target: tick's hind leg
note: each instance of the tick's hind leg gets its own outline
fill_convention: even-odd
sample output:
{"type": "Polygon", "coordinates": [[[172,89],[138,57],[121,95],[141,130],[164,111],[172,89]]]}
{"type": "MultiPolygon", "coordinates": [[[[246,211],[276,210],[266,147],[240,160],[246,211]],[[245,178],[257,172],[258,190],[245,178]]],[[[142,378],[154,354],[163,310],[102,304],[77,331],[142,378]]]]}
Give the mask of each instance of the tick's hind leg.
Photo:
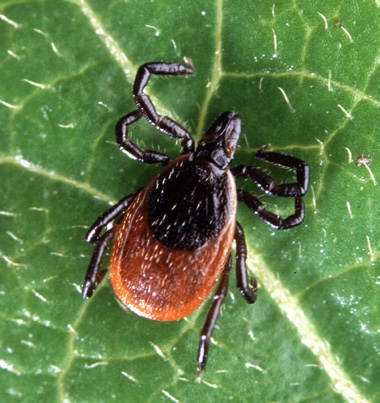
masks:
{"type": "Polygon", "coordinates": [[[106,273],[106,270],[100,271],[100,268],[103,257],[106,250],[116,233],[117,226],[115,226],[100,236],[100,234],[104,228],[121,214],[126,211],[138,194],[139,190],[135,193],[127,196],[122,199],[99,217],[91,227],[87,233],[86,238],[87,242],[94,243],[96,246],[91,259],[85,278],[82,291],[82,296],[85,298],[90,298],[98,285],[106,273]]]}
{"type": "Polygon", "coordinates": [[[209,349],[210,345],[210,341],[223,304],[227,294],[229,282],[229,277],[231,269],[232,261],[231,255],[230,255],[225,265],[218,288],[213,298],[213,302],[211,307],[208,313],[206,320],[201,332],[201,338],[198,351],[198,379],[200,379],[203,370],[205,369],[208,358],[209,349]]]}
{"type": "Polygon", "coordinates": [[[112,239],[115,235],[117,227],[113,227],[100,237],[96,243],[96,246],[91,259],[89,267],[86,274],[85,279],[83,286],[82,293],[83,298],[90,298],[105,274],[107,270],[99,271],[104,254],[112,239]]]}
{"type": "Polygon", "coordinates": [[[244,231],[240,224],[236,222],[235,238],[236,244],[236,271],[237,287],[246,301],[251,304],[255,302],[257,298],[257,290],[258,286],[256,280],[252,278],[250,283],[248,280],[248,276],[246,264],[247,252],[244,231]]]}

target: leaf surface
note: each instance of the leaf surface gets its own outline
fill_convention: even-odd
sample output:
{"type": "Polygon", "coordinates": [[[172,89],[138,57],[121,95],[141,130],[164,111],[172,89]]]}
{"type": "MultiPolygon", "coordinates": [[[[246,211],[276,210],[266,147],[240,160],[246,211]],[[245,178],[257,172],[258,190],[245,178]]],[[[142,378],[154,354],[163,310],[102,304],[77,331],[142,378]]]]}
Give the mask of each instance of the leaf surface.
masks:
{"type": "MultiPolygon", "coordinates": [[[[27,2],[9,1],[0,3],[0,124],[0,229],[0,318],[0,401],[91,401],[268,402],[307,402],[378,401],[379,395],[375,377],[379,372],[378,209],[379,148],[378,143],[379,72],[376,62],[378,50],[378,13],[375,1],[311,1],[255,2],[224,0],[187,2],[132,0],[127,2],[74,0],[58,2],[27,2]],[[148,183],[159,169],[129,159],[119,151],[114,138],[114,125],[122,115],[135,109],[131,90],[138,66],[149,61],[181,62],[185,55],[193,60],[197,73],[190,77],[152,78],[147,89],[160,112],[170,115],[188,128],[197,140],[219,114],[228,109],[242,115],[244,127],[234,165],[257,165],[281,183],[292,179],[292,173],[257,161],[253,154],[259,146],[270,143],[273,150],[300,157],[311,165],[311,186],[306,198],[306,219],[302,226],[286,231],[273,231],[240,204],[237,218],[246,230],[250,270],[260,283],[258,303],[250,307],[239,295],[232,275],[229,295],[215,331],[208,366],[201,383],[196,383],[196,353],[201,329],[210,301],[187,319],[172,323],[150,322],[120,308],[107,278],[88,302],[80,298],[81,285],[94,247],[84,242],[86,230],[109,205],[148,183]],[[356,162],[370,157],[364,165],[356,162]]],[[[146,148],[160,149],[175,158],[181,145],[157,132],[146,122],[137,123],[131,133],[132,138],[146,148]]],[[[268,209],[286,216],[293,211],[293,201],[265,197],[247,180],[238,184],[264,201],[268,209]]]]}

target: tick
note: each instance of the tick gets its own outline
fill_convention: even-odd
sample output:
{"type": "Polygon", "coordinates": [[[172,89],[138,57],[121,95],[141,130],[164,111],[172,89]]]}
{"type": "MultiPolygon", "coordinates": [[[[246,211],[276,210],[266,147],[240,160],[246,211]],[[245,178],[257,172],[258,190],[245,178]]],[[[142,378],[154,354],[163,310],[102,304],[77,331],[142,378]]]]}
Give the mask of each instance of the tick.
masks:
{"type": "Polygon", "coordinates": [[[208,359],[210,340],[227,293],[232,262],[231,249],[234,240],[236,244],[235,259],[237,286],[245,300],[252,305],[257,299],[257,282],[253,279],[249,281],[246,264],[247,252],[244,231],[236,220],[237,202],[244,202],[257,217],[274,229],[288,229],[303,223],[305,210],[302,197],[308,189],[310,169],[307,163],[295,157],[266,151],[268,145],[263,146],[255,153],[256,158],[296,171],[296,183],[278,184],[269,176],[254,166],[241,165],[230,169],[229,164],[233,160],[241,131],[241,117],[233,112],[226,112],[220,115],[203,136],[195,148],[194,142],[188,131],[169,117],[158,114],[150,98],[144,91],[151,75],[189,75],[195,73],[191,60],[185,58],[185,64],[165,63],[150,63],[142,65],[138,70],[133,89],[134,100],[138,108],[120,119],[116,126],[116,138],[119,149],[131,158],[144,163],[160,164],[164,167],[147,186],[125,197],[98,218],[88,231],[86,241],[96,244],[83,286],[83,298],[90,298],[106,272],[100,269],[103,256],[111,241],[115,238],[110,261],[110,277],[114,290],[123,304],[138,315],[158,321],[173,321],[186,317],[202,305],[220,280],[202,331],[197,358],[199,375],[204,369],[208,359]],[[165,154],[140,148],[128,138],[128,127],[142,117],[164,134],[182,140],[182,154],[174,160],[165,154]],[[237,178],[250,178],[265,194],[280,197],[294,197],[295,202],[294,213],[285,219],[265,209],[265,205],[247,191],[235,188],[237,178]]]}

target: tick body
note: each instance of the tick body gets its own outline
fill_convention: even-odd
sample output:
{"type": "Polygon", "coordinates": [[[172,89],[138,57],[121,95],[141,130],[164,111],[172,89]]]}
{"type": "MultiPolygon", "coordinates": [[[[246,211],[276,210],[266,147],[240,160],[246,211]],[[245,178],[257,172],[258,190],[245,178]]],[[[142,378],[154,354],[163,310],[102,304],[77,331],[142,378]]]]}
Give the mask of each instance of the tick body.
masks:
{"type": "Polygon", "coordinates": [[[187,316],[199,307],[210,295],[219,279],[220,281],[204,326],[198,351],[198,368],[200,373],[206,367],[211,337],[228,289],[229,277],[232,264],[231,249],[234,239],[236,243],[236,269],[237,287],[248,303],[255,303],[257,284],[254,279],[248,280],[246,261],[247,253],[243,228],[236,220],[237,201],[245,202],[252,212],[269,225],[277,229],[287,229],[300,224],[304,218],[304,204],[301,197],[307,191],[309,180],[309,166],[303,161],[291,156],[265,151],[268,146],[261,147],[256,154],[256,158],[295,170],[297,178],[295,183],[277,185],[273,179],[255,167],[242,165],[229,170],[229,164],[233,160],[241,130],[241,119],[236,113],[226,112],[219,116],[195,147],[190,134],[181,126],[170,118],[158,114],[153,104],[144,91],[151,74],[162,75],[185,75],[194,73],[192,62],[185,58],[186,64],[149,63],[139,67],[133,90],[134,99],[138,109],[124,116],[116,125],[116,138],[120,149],[130,157],[145,163],[162,164],[163,168],[147,186],[125,197],[98,218],[88,232],[86,239],[96,245],[86,276],[83,288],[83,297],[90,298],[106,271],[100,271],[103,256],[110,242],[115,238],[110,265],[110,277],[115,292],[124,305],[137,314],[147,318],[162,321],[177,320],[187,316]],[[162,132],[170,136],[182,139],[183,154],[174,160],[162,153],[141,149],[127,138],[129,125],[143,117],[162,132]],[[295,197],[295,212],[287,218],[283,218],[266,210],[264,204],[249,193],[235,187],[237,178],[250,178],[265,194],[281,197],[295,197]],[[121,216],[123,218],[107,230],[108,225],[121,216]]]}
{"type": "Polygon", "coordinates": [[[126,213],[121,223],[112,251],[110,269],[111,281],[118,297],[127,307],[141,316],[161,321],[176,320],[187,316],[200,306],[211,293],[222,272],[229,255],[235,232],[236,195],[235,180],[229,171],[226,172],[203,160],[197,160],[190,154],[178,158],[166,166],[149,185],[140,192],[126,213]]]}

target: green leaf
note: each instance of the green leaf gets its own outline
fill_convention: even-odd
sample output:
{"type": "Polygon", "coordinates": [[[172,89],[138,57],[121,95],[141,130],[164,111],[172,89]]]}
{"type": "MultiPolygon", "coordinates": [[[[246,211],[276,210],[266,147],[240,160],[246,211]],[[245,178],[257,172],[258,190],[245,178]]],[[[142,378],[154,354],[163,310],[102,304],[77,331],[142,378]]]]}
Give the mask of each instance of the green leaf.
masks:
{"type": "MultiPolygon", "coordinates": [[[[0,401],[46,401],[180,401],[309,402],[379,401],[378,382],[379,319],[378,208],[379,153],[378,140],[379,72],[376,62],[378,47],[378,9],[375,1],[265,1],[110,1],[88,0],[23,2],[9,0],[0,3],[0,119],[1,125],[0,148],[0,238],[0,301],[2,324],[0,330],[0,401]],[[81,286],[94,246],[85,243],[86,230],[109,205],[147,183],[160,168],[132,161],[117,150],[113,126],[122,115],[135,109],[131,92],[137,66],[150,61],[181,62],[185,56],[194,60],[196,75],[189,77],[152,78],[147,89],[161,113],[167,113],[187,127],[197,140],[221,111],[232,110],[242,116],[245,125],[234,164],[258,165],[282,183],[293,175],[256,161],[254,151],[263,144],[272,143],[272,149],[302,158],[311,165],[311,186],[306,198],[306,219],[302,226],[286,231],[273,231],[239,204],[238,218],[247,233],[250,270],[260,283],[258,303],[250,307],[239,295],[232,275],[230,292],[213,338],[208,366],[201,383],[195,383],[197,345],[210,301],[188,318],[172,324],[148,321],[120,308],[107,278],[88,302],[80,297],[81,286]],[[370,156],[374,162],[362,165],[355,163],[359,156],[370,156]]],[[[132,137],[147,148],[160,148],[173,157],[179,154],[181,146],[158,132],[145,121],[132,129],[132,137]]],[[[293,201],[264,197],[269,210],[286,215],[291,214],[293,201]]],[[[248,181],[238,184],[260,197],[260,192],[248,181]]]]}

